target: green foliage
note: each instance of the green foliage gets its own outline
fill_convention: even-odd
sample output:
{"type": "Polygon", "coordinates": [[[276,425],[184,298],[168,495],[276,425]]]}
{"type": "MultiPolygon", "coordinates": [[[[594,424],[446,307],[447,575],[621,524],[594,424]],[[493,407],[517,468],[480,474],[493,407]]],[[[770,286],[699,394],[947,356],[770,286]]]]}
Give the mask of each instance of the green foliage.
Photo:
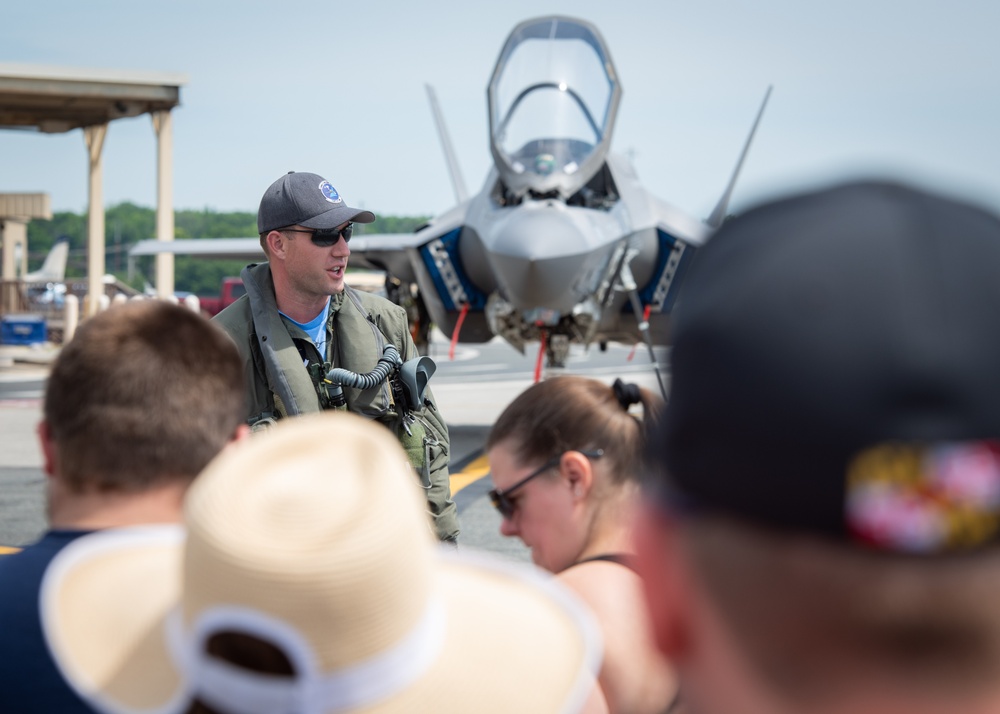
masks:
{"type": "Polygon", "coordinates": [[[386,216],[376,215],[376,220],[370,224],[355,224],[355,230],[358,234],[371,233],[411,233],[428,222],[431,217],[423,216],[410,217],[396,216],[386,216]]]}
{"type": "MultiPolygon", "coordinates": [[[[60,211],[50,220],[32,220],[28,225],[29,270],[38,269],[55,240],[63,236],[69,239],[70,255],[67,267],[67,277],[83,277],[87,271],[87,215],[60,211]]],[[[127,278],[128,250],[139,241],[156,237],[156,210],[125,202],[106,209],[105,222],[106,270],[123,280],[127,278]]],[[[257,236],[256,214],[251,212],[219,212],[204,210],[175,210],[175,238],[228,238],[257,236]]],[[[202,295],[217,295],[223,278],[238,275],[244,265],[242,261],[201,259],[179,255],[175,260],[175,289],[202,295]]],[[[373,224],[357,227],[358,233],[411,233],[427,221],[428,217],[379,216],[373,224]]],[[[155,272],[154,257],[137,260],[137,269],[150,283],[155,272]]],[[[143,277],[136,277],[132,282],[134,286],[142,288],[143,277]]]]}
{"type": "Polygon", "coordinates": [[[175,212],[175,238],[218,238],[251,237],[257,236],[256,215],[248,212],[240,212],[218,213],[205,209],[200,211],[190,210],[180,210],[175,212]]]}
{"type": "Polygon", "coordinates": [[[128,259],[127,252],[129,247],[139,240],[155,237],[156,227],[155,211],[126,202],[107,209],[105,213],[105,272],[111,272],[121,278],[125,277],[128,259]]]}
{"type": "Polygon", "coordinates": [[[180,291],[186,291],[205,296],[215,296],[219,295],[222,279],[231,276],[238,276],[247,261],[235,260],[211,260],[201,259],[189,256],[176,256],[175,261],[175,290],[180,291]]]}
{"type": "Polygon", "coordinates": [[[86,274],[86,234],[87,222],[85,216],[69,212],[59,212],[54,214],[51,220],[31,220],[27,226],[28,256],[28,271],[39,270],[45,257],[57,239],[65,235],[70,241],[70,257],[67,264],[67,277],[79,277],[86,274]]]}

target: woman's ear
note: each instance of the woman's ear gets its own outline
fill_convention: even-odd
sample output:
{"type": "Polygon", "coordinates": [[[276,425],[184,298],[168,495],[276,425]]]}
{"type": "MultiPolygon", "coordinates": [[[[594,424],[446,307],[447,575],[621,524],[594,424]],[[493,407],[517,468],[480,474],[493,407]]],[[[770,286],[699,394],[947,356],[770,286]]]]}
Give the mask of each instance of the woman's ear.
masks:
{"type": "Polygon", "coordinates": [[[564,453],[560,460],[560,474],[568,483],[575,498],[581,499],[586,497],[593,486],[594,473],[592,461],[580,452],[571,450],[564,453]]]}

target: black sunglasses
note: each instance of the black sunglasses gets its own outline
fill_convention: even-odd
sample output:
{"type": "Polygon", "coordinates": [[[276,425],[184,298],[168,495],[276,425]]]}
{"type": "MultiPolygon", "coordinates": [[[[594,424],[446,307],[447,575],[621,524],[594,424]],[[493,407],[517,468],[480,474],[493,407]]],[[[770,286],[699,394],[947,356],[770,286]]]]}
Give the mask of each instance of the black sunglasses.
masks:
{"type": "Polygon", "coordinates": [[[312,242],[319,247],[329,247],[335,245],[342,236],[346,242],[349,242],[353,234],[354,222],[348,222],[345,226],[339,229],[325,230],[312,230],[291,228],[279,229],[283,232],[290,232],[305,233],[309,234],[312,242]]]}
{"type": "MultiPolygon", "coordinates": [[[[536,477],[559,464],[563,455],[569,452],[564,452],[552,458],[537,469],[512,486],[504,490],[496,489],[489,491],[488,495],[493,505],[504,518],[512,519],[515,508],[515,502],[510,499],[510,494],[517,490],[536,477]]],[[[581,454],[590,459],[600,458],[604,453],[603,448],[591,451],[580,451],[581,454]]]]}

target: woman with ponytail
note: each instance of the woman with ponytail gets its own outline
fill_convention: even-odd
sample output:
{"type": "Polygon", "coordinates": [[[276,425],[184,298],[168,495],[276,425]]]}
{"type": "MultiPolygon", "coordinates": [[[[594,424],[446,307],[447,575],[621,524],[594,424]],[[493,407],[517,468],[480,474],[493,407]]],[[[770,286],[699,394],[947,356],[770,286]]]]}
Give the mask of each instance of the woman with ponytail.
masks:
{"type": "Polygon", "coordinates": [[[631,522],[633,501],[637,497],[647,435],[662,408],[662,401],[650,391],[618,380],[610,387],[596,380],[562,375],[531,386],[514,400],[499,417],[488,438],[487,451],[494,487],[490,498],[502,517],[501,534],[519,538],[531,549],[533,562],[554,573],[590,607],[601,627],[605,642],[605,657],[598,680],[610,713],[659,714],[666,711],[676,693],[676,683],[670,667],[658,656],[648,635],[649,630],[641,595],[641,582],[632,568],[631,522]]]}

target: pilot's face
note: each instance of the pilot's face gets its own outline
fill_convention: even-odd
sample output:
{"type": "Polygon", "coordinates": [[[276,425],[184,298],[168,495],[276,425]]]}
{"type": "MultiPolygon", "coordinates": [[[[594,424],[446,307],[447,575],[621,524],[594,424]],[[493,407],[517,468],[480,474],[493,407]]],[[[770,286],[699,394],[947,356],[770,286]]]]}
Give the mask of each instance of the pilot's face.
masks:
{"type": "Polygon", "coordinates": [[[344,276],[350,254],[350,250],[343,236],[333,246],[317,246],[311,239],[311,231],[295,228],[282,231],[288,237],[285,264],[290,283],[301,293],[316,296],[326,296],[342,292],[344,288],[344,276]]]}

